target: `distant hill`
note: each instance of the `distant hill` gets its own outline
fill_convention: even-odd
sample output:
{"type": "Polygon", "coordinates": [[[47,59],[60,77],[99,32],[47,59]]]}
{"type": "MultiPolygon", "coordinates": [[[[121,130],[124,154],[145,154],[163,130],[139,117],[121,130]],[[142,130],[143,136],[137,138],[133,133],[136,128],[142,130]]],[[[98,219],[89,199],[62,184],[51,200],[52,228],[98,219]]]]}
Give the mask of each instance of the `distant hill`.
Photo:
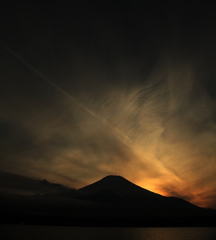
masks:
{"type": "Polygon", "coordinates": [[[166,197],[156,193],[150,191],[140,187],[129,181],[123,177],[119,176],[111,175],[105,177],[98,181],[80,189],[79,190],[82,194],[80,198],[81,199],[89,200],[102,203],[123,204],[129,207],[140,208],[147,208],[147,212],[154,211],[180,211],[184,210],[191,211],[197,211],[202,209],[182,199],[173,197],[166,197]]]}
{"type": "Polygon", "coordinates": [[[2,207],[0,211],[1,214],[0,223],[11,223],[15,224],[23,222],[27,224],[71,225],[72,226],[216,226],[216,215],[215,210],[201,208],[190,203],[182,199],[173,197],[166,197],[140,187],[120,176],[115,176],[107,176],[96,182],[77,190],[67,188],[57,184],[52,184],[45,180],[39,182],[48,190],[43,194],[39,194],[24,196],[12,194],[0,194],[0,204],[2,207]]]}
{"type": "Polygon", "coordinates": [[[156,200],[161,198],[162,196],[158,194],[156,194],[150,191],[140,187],[129,181],[123,177],[119,176],[112,175],[108,176],[107,176],[96,182],[84,187],[78,190],[88,194],[93,194],[99,191],[105,191],[109,190],[115,192],[123,197],[132,196],[145,196],[146,199],[152,200],[156,200]]]}

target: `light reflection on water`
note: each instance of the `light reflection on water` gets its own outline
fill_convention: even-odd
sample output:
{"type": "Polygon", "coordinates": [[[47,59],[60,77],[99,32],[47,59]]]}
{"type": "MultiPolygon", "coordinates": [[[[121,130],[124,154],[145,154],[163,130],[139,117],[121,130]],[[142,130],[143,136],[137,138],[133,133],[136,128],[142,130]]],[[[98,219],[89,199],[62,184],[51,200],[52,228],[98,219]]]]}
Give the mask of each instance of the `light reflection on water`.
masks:
{"type": "Polygon", "coordinates": [[[79,240],[184,240],[216,240],[216,228],[150,228],[112,228],[80,227],[38,226],[14,225],[0,225],[0,238],[4,240],[25,240],[29,239],[34,240],[70,240],[74,239],[79,240]]]}

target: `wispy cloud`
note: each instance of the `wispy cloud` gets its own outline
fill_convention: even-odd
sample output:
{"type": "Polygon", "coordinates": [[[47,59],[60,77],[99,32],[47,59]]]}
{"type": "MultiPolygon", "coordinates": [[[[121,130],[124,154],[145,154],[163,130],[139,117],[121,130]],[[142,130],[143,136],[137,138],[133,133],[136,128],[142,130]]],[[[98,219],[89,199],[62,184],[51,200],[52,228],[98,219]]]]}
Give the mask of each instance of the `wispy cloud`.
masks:
{"type": "MultiPolygon", "coordinates": [[[[215,206],[214,188],[210,187],[216,182],[215,173],[216,167],[214,158],[216,141],[215,108],[215,101],[204,87],[199,75],[199,65],[193,64],[189,61],[174,61],[172,57],[162,57],[149,74],[136,74],[142,70],[143,65],[139,62],[138,66],[132,61],[128,64],[124,61],[116,63],[117,67],[113,68],[113,74],[109,76],[98,60],[91,62],[92,69],[88,65],[89,59],[77,60],[77,65],[82,69],[82,73],[76,75],[77,81],[67,81],[68,88],[64,90],[80,104],[75,104],[71,99],[52,88],[39,77],[34,75],[31,71],[23,73],[24,66],[15,66],[13,76],[5,74],[8,79],[2,94],[5,103],[0,114],[1,118],[1,158],[5,160],[0,163],[1,169],[15,173],[36,177],[78,188],[99,179],[105,175],[112,174],[122,175],[127,178],[140,184],[144,187],[169,195],[179,196],[201,205],[215,206]]],[[[61,86],[61,78],[55,84],[61,86]]]]}

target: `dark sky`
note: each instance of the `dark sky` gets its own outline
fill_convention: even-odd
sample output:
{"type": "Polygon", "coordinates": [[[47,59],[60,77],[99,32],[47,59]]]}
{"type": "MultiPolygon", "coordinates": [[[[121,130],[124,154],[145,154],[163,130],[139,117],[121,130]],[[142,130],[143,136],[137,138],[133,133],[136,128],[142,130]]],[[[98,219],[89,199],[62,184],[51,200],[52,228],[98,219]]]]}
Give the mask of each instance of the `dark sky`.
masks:
{"type": "MultiPolygon", "coordinates": [[[[7,179],[13,179],[14,173],[28,178],[43,179],[73,187],[78,188],[111,174],[121,175],[143,187],[165,195],[179,196],[201,206],[216,207],[216,161],[215,157],[216,133],[216,74],[215,67],[216,46],[216,20],[213,6],[192,1],[186,4],[176,1],[105,1],[100,4],[87,1],[72,1],[72,3],[35,4],[31,2],[24,5],[17,3],[3,4],[1,10],[0,33],[0,96],[1,100],[0,123],[0,175],[5,176],[3,172],[8,172],[7,179]]],[[[13,189],[19,189],[16,182],[13,189]]],[[[2,183],[1,189],[8,187],[2,183]]]]}

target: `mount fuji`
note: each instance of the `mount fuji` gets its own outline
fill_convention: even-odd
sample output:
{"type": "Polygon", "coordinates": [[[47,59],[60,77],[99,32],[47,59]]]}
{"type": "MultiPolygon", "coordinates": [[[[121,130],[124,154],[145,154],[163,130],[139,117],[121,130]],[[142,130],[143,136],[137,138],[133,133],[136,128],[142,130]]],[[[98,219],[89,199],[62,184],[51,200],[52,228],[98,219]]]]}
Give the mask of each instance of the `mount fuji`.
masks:
{"type": "Polygon", "coordinates": [[[105,177],[100,180],[82,188],[78,190],[81,194],[80,199],[97,202],[99,203],[116,204],[120,207],[120,205],[135,208],[144,209],[149,212],[156,211],[176,211],[180,211],[184,210],[191,211],[196,211],[202,209],[182,199],[174,197],[166,197],[156,193],[150,191],[138,186],[121,176],[110,175],[105,177]]]}
{"type": "Polygon", "coordinates": [[[78,190],[66,188],[60,185],[52,184],[46,181],[41,181],[42,186],[46,186],[48,190],[53,190],[53,192],[28,196],[24,196],[5,194],[0,199],[0,203],[3,207],[2,216],[0,223],[11,223],[16,224],[21,221],[30,224],[39,224],[43,223],[53,225],[88,226],[146,226],[150,227],[154,226],[216,226],[216,211],[213,209],[206,209],[197,206],[180,198],[172,197],[166,197],[138,186],[121,176],[110,175],[99,180],[78,190]]]}

